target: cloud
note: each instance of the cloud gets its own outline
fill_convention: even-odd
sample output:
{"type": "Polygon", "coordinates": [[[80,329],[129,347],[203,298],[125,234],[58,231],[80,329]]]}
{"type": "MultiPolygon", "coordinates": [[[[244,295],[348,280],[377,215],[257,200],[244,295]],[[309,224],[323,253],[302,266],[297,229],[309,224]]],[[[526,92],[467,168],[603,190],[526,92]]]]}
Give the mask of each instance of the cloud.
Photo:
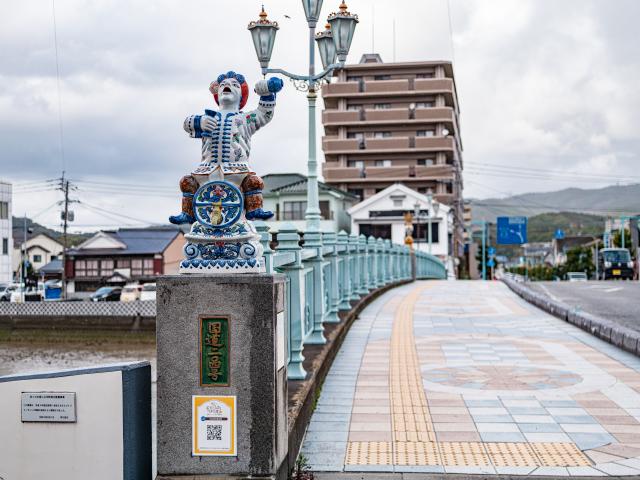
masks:
{"type": "MultiPolygon", "coordinates": [[[[632,178],[639,156],[640,93],[635,84],[640,75],[640,59],[635,22],[640,13],[640,3],[634,0],[617,0],[614,4],[593,0],[484,0],[480,2],[450,0],[453,31],[450,37],[447,0],[417,1],[351,0],[348,7],[360,17],[349,61],[356,63],[363,52],[378,51],[387,62],[455,58],[456,80],[461,107],[465,164],[477,166],[467,171],[465,197],[494,196],[497,191],[549,190],[569,185],[571,180],[517,179],[485,173],[477,165],[482,163],[568,171],[583,170],[632,178]]],[[[66,175],[79,181],[78,199],[155,222],[164,222],[178,204],[176,181],[198,161],[199,145],[181,130],[182,119],[213,104],[207,85],[219,73],[232,68],[243,73],[252,84],[261,77],[246,24],[256,17],[261,2],[242,0],[237,2],[110,0],[69,0],[56,2],[56,12],[66,175]],[[157,187],[164,196],[153,202],[153,195],[126,191],[122,195],[106,194],[83,180],[157,187]]],[[[58,177],[64,165],[60,156],[56,70],[51,3],[4,3],[0,5],[0,50],[4,53],[0,67],[0,176],[16,182],[58,177]]],[[[307,151],[306,98],[287,81],[272,124],[253,138],[252,160],[258,173],[292,171],[305,172],[307,151]]],[[[308,29],[298,0],[265,1],[269,16],[280,23],[271,65],[295,72],[306,72],[308,29]]],[[[16,211],[38,212],[46,200],[54,201],[56,192],[45,191],[34,201],[33,195],[16,194],[16,211]]],[[[116,222],[79,206],[78,226],[116,222]]],[[[42,216],[44,223],[58,224],[56,209],[42,216]]],[[[323,16],[337,8],[338,0],[324,2],[323,16]]]]}

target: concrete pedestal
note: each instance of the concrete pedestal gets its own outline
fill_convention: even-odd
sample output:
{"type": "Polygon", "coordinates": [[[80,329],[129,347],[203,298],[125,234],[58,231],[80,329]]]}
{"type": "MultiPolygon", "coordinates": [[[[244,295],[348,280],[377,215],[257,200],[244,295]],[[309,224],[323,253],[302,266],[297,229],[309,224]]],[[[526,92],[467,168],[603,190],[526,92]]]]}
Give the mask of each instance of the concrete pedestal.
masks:
{"type": "Polygon", "coordinates": [[[211,275],[167,276],[159,279],[157,294],[157,479],[216,478],[227,476],[255,476],[286,477],[287,433],[286,316],[284,310],[285,279],[284,275],[254,274],[232,274],[228,275],[211,275]],[[192,454],[192,395],[236,396],[237,456],[197,456],[192,454]],[[229,386],[201,385],[201,321],[202,317],[227,317],[229,337],[229,386]]]}

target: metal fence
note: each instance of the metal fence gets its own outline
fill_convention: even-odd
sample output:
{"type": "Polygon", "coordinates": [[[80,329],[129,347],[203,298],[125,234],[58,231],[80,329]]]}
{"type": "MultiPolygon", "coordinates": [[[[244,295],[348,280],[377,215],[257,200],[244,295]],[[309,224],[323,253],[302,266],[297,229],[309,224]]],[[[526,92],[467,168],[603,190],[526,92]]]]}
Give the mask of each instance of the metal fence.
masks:
{"type": "Polygon", "coordinates": [[[156,300],[144,300],[146,301],[122,302],[36,302],[16,303],[0,302],[0,317],[39,317],[43,316],[58,317],[149,317],[156,317],[156,300]]]}
{"type": "Polygon", "coordinates": [[[326,342],[323,323],[340,323],[338,312],[352,309],[351,301],[356,301],[377,289],[393,283],[412,279],[412,256],[415,256],[416,277],[420,279],[447,279],[446,267],[437,257],[421,252],[412,253],[408,247],[372,237],[349,235],[345,232],[335,233],[306,232],[301,236],[294,225],[286,223],[272,239],[268,225],[263,222],[256,222],[256,228],[260,234],[265,253],[267,273],[280,272],[287,276],[286,308],[288,317],[287,326],[288,350],[288,379],[305,379],[306,373],[302,364],[304,359],[302,352],[305,344],[322,344],[326,342]],[[277,245],[274,251],[270,248],[273,239],[277,245]],[[300,245],[304,238],[304,248],[300,245]]]}

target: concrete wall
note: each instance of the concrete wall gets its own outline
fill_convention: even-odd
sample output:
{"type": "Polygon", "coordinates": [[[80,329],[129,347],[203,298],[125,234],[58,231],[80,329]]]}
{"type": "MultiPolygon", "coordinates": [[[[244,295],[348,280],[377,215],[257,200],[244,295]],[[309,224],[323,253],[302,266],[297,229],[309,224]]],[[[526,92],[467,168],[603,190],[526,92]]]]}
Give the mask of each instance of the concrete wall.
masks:
{"type": "Polygon", "coordinates": [[[13,274],[12,265],[13,248],[12,231],[12,185],[7,183],[0,182],[0,202],[7,202],[9,207],[8,210],[8,214],[6,219],[0,218],[0,283],[8,283],[12,281],[13,274]],[[8,243],[8,249],[7,254],[2,254],[2,247],[3,239],[7,239],[8,243]]]}
{"type": "Polygon", "coordinates": [[[19,479],[76,480],[128,480],[151,478],[151,462],[150,367],[148,361],[93,369],[83,369],[30,375],[0,376],[0,437],[2,444],[0,451],[0,477],[6,480],[19,479]],[[21,418],[21,392],[76,392],[76,423],[22,423],[21,418]],[[130,376],[142,373],[139,379],[130,376]],[[137,413],[129,409],[142,408],[137,413]]]}

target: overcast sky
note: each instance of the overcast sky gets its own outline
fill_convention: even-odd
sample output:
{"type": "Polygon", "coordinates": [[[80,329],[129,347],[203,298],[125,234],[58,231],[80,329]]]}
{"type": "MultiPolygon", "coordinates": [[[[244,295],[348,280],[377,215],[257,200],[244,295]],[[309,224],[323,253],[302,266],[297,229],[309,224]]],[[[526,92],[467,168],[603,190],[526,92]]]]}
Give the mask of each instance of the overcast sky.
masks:
{"type": "MultiPolygon", "coordinates": [[[[58,177],[63,169],[77,183],[76,228],[83,231],[100,226],[166,222],[167,215],[177,213],[179,202],[177,180],[199,162],[199,141],[189,138],[181,128],[184,117],[212,106],[208,85],[219,73],[232,69],[243,73],[252,85],[261,76],[246,24],[257,16],[261,1],[85,0],[56,0],[56,11],[64,159],[61,154],[52,1],[0,2],[0,178],[18,183],[35,182],[58,177]]],[[[531,191],[547,191],[572,186],[590,188],[615,183],[640,182],[637,169],[640,144],[640,43],[637,32],[640,4],[637,0],[450,0],[451,27],[446,0],[350,0],[349,9],[361,17],[348,61],[357,63],[362,53],[379,52],[385,61],[453,59],[461,111],[465,169],[465,197],[484,198],[531,191]],[[393,19],[396,35],[394,50],[393,19]]],[[[251,158],[257,173],[306,171],[306,98],[286,81],[273,122],[254,137],[251,158]]],[[[281,25],[270,66],[303,73],[307,68],[307,27],[299,0],[265,0],[265,10],[281,25]]],[[[14,215],[27,214],[52,227],[59,223],[56,206],[47,210],[61,195],[36,185],[16,187],[14,215]]],[[[324,0],[323,17],[337,8],[338,0],[324,0]]],[[[255,106],[255,95],[250,98],[248,107],[255,106]]]]}

